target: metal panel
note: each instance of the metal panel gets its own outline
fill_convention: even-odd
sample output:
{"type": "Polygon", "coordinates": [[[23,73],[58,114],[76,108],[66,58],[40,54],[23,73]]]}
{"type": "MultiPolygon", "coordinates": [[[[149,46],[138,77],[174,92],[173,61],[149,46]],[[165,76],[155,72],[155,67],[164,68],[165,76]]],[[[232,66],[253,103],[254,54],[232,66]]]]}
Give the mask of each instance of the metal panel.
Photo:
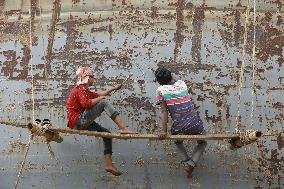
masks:
{"type": "MultiPolygon", "coordinates": [[[[200,114],[206,124],[208,133],[218,133],[233,132],[237,129],[250,129],[283,132],[284,47],[283,0],[256,0],[254,13],[254,1],[235,0],[227,1],[191,1],[179,0],[175,1],[83,0],[58,0],[52,1],[33,0],[9,1],[1,0],[0,5],[1,22],[0,53],[0,95],[1,121],[26,123],[35,118],[49,118],[56,127],[66,127],[65,105],[68,94],[74,83],[74,74],[79,65],[90,65],[95,71],[96,90],[103,90],[118,82],[122,82],[129,74],[133,74],[130,79],[120,91],[108,99],[121,114],[123,120],[129,127],[142,133],[156,133],[160,122],[157,116],[158,109],[155,105],[155,90],[158,86],[154,81],[154,70],[160,65],[165,65],[174,73],[175,77],[185,80],[192,90],[192,98],[200,110],[200,114]],[[238,103],[240,107],[241,124],[237,127],[238,103]],[[240,85],[241,68],[244,70],[244,83],[240,85]],[[242,90],[241,97],[238,101],[238,89],[242,90]],[[250,14],[245,14],[248,7],[250,14]],[[247,15],[249,20],[245,26],[247,15]]],[[[79,136],[65,136],[62,144],[51,143],[51,152],[42,138],[35,138],[32,142],[18,188],[260,188],[284,188],[284,172],[283,136],[263,137],[256,143],[235,151],[229,150],[226,141],[210,142],[204,155],[194,173],[193,179],[189,180],[186,176],[173,143],[162,141],[114,140],[114,159],[118,167],[125,173],[117,179],[104,172],[103,142],[98,138],[79,136]]],[[[28,131],[22,128],[12,127],[7,124],[1,124],[0,131],[1,140],[0,149],[0,189],[13,188],[28,140],[28,131]]],[[[115,124],[104,114],[98,121],[115,133],[115,124]]],[[[192,149],[193,144],[188,141],[188,149],[192,149]]]]}

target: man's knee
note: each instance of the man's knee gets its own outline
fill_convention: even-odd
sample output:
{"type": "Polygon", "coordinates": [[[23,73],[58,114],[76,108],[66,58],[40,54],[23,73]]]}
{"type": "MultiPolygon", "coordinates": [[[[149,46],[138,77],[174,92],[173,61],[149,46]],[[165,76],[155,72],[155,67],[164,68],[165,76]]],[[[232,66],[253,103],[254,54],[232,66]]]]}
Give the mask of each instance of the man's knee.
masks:
{"type": "Polygon", "coordinates": [[[97,104],[100,108],[104,108],[108,103],[107,101],[103,99],[104,100],[100,100],[97,104]]]}

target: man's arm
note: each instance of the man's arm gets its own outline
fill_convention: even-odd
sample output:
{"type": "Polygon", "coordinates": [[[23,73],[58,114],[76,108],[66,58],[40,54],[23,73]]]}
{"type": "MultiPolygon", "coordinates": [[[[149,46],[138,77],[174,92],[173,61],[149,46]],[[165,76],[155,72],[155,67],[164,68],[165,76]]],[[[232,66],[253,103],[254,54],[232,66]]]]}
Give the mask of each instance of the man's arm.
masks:
{"type": "Polygon", "coordinates": [[[165,138],[167,135],[167,129],[168,117],[168,113],[167,106],[165,101],[161,101],[160,105],[161,109],[162,119],[162,129],[159,133],[158,135],[160,139],[165,138]]]}
{"type": "Polygon", "coordinates": [[[106,96],[100,96],[91,100],[92,104],[92,106],[96,104],[100,101],[107,98],[106,96]]]}
{"type": "Polygon", "coordinates": [[[100,96],[105,96],[109,95],[112,91],[119,90],[122,86],[122,84],[117,84],[119,85],[116,85],[109,89],[99,92],[96,93],[100,96]]]}

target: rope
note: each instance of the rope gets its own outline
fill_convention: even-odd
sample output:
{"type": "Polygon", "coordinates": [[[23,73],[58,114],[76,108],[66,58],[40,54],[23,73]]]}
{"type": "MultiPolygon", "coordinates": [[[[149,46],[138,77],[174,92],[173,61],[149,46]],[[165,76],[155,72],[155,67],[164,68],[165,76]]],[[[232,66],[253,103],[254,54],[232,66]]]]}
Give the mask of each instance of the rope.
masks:
{"type": "MultiPolygon", "coordinates": [[[[34,91],[34,78],[33,71],[32,54],[32,12],[31,8],[32,6],[32,2],[31,0],[30,9],[30,20],[29,24],[30,28],[29,42],[30,48],[30,61],[31,69],[30,67],[31,73],[31,82],[32,94],[31,92],[32,98],[32,118],[34,121],[35,117],[35,108],[34,91]]],[[[18,185],[25,163],[26,159],[30,146],[32,138],[33,135],[30,132],[29,136],[29,140],[27,145],[26,146],[27,149],[26,150],[23,161],[21,163],[20,169],[18,173],[14,187],[14,189],[16,189],[18,185]]]]}
{"type": "Polygon", "coordinates": [[[45,132],[49,130],[50,130],[48,126],[46,125],[40,126],[42,125],[38,125],[35,130],[34,133],[36,135],[40,136],[44,135],[45,132]]]}
{"type": "MultiPolygon", "coordinates": [[[[50,111],[50,94],[48,88],[48,75],[47,71],[48,73],[47,67],[46,52],[43,47],[43,53],[44,57],[43,55],[44,63],[44,73],[45,85],[45,89],[47,92],[47,96],[48,102],[47,100],[48,111],[49,109],[50,111]]],[[[41,30],[43,34],[44,32],[44,30],[42,24],[42,13],[41,4],[41,0],[39,0],[40,14],[40,19],[39,23],[41,26],[41,30]]],[[[42,35],[42,46],[45,47],[44,39],[44,35],[42,35]]],[[[51,112],[49,111],[49,117],[50,119],[51,117],[51,112]]]]}
{"type": "Polygon", "coordinates": [[[55,158],[56,160],[55,155],[51,147],[50,142],[47,141],[48,152],[51,158],[55,158]]]}
{"type": "MultiPolygon", "coordinates": [[[[32,94],[32,120],[35,120],[35,107],[34,92],[34,79],[33,70],[32,55],[30,57],[31,69],[31,76],[32,82],[31,80],[32,94]]],[[[29,35],[30,41],[30,53],[32,54],[32,14],[31,16],[32,12],[31,7],[30,8],[30,37],[29,35]]],[[[30,6],[32,6],[31,4],[30,6]]]]}
{"type": "MultiPolygon", "coordinates": [[[[252,62],[252,82],[251,99],[251,104],[250,121],[250,129],[240,133],[241,137],[240,138],[242,143],[246,143],[245,139],[246,139],[249,134],[252,130],[254,122],[254,108],[255,90],[255,32],[256,34],[255,30],[256,14],[256,4],[255,0],[253,2],[253,37],[252,62]]],[[[248,9],[246,10],[249,10],[249,6],[250,0],[248,0],[248,9]]],[[[245,53],[245,47],[244,45],[243,52],[245,53]]],[[[243,59],[244,61],[244,56],[245,54],[243,54],[243,59]]],[[[245,152],[247,150],[246,146],[245,148],[245,152]]],[[[246,38],[247,36],[247,31],[246,33],[246,38]]],[[[248,18],[249,15],[247,15],[247,18],[248,18]]],[[[246,19],[247,22],[248,19],[246,19]]],[[[247,23],[246,24],[247,26],[247,23]]]]}
{"type": "Polygon", "coordinates": [[[252,84],[251,97],[252,95],[251,100],[251,111],[250,118],[251,122],[250,125],[252,129],[253,125],[254,119],[253,121],[254,115],[254,106],[255,90],[255,55],[256,51],[255,53],[256,45],[256,32],[255,28],[256,18],[256,4],[255,0],[254,1],[254,5],[253,12],[254,10],[253,15],[254,15],[253,20],[253,32],[254,30],[253,37],[253,44],[252,63],[253,63],[252,68],[253,73],[252,74],[252,84]]]}
{"type": "Polygon", "coordinates": [[[22,171],[24,167],[26,160],[27,155],[29,150],[33,134],[32,136],[30,133],[29,138],[29,140],[27,144],[26,145],[26,150],[23,161],[21,163],[20,169],[18,173],[16,181],[14,187],[14,189],[16,189],[18,185],[20,177],[22,173],[22,171]]]}
{"type": "MultiPolygon", "coordinates": [[[[129,75],[128,76],[121,84],[122,85],[124,85],[132,75],[132,73],[129,75]]],[[[113,94],[118,90],[116,90],[111,93],[113,94]]]]}
{"type": "MultiPolygon", "coordinates": [[[[49,90],[48,79],[48,71],[47,67],[46,52],[43,47],[43,51],[44,57],[43,55],[44,61],[44,69],[45,89],[43,90],[47,91],[47,107],[49,111],[48,110],[49,119],[51,119],[50,102],[50,94],[48,88],[49,90]]],[[[48,154],[49,154],[51,158],[55,158],[55,156],[49,141],[47,139],[46,142],[48,150],[48,154]]],[[[41,0],[39,0],[40,14],[40,19],[39,23],[41,26],[41,30],[43,34],[44,32],[44,30],[42,24],[42,13],[41,4],[41,0]]],[[[44,35],[42,35],[42,46],[45,47],[44,35]]],[[[47,129],[45,124],[45,128],[42,128],[42,130],[40,134],[43,134],[48,128],[47,129]]]]}
{"type": "Polygon", "coordinates": [[[246,16],[245,25],[244,38],[243,47],[242,58],[241,73],[240,71],[239,88],[238,92],[237,109],[236,124],[237,126],[236,131],[239,132],[240,132],[241,126],[240,111],[240,107],[241,101],[242,91],[244,80],[244,73],[245,59],[246,49],[245,49],[247,42],[247,28],[249,13],[249,9],[250,0],[248,0],[248,5],[246,11],[246,16]]]}

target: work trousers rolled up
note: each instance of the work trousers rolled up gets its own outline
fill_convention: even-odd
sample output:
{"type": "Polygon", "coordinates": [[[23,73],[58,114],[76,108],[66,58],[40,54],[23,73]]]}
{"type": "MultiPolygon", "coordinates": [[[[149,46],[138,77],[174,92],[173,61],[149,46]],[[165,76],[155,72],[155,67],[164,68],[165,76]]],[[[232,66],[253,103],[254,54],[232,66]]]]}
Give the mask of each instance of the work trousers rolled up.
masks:
{"type": "MultiPolygon", "coordinates": [[[[198,139],[197,144],[194,149],[190,156],[189,156],[185,147],[182,140],[178,140],[174,142],[179,151],[184,155],[185,159],[183,162],[188,164],[194,167],[196,166],[198,161],[202,155],[205,150],[205,149],[207,145],[207,141],[203,140],[199,140],[198,139]]],[[[203,132],[200,134],[202,135],[206,134],[206,131],[204,129],[203,132]]],[[[183,134],[185,133],[181,133],[179,134],[183,134]]],[[[189,134],[191,133],[187,133],[185,134],[189,134]]]]}
{"type": "MultiPolygon", "coordinates": [[[[113,121],[119,113],[113,109],[113,108],[107,101],[103,100],[96,104],[92,107],[93,108],[87,109],[83,112],[81,114],[74,127],[76,129],[81,130],[85,130],[101,132],[109,132],[110,134],[110,131],[94,121],[96,118],[100,116],[102,112],[106,112],[107,116],[108,115],[113,121]]],[[[104,154],[112,154],[112,139],[110,138],[103,137],[104,145],[104,154]]]]}

